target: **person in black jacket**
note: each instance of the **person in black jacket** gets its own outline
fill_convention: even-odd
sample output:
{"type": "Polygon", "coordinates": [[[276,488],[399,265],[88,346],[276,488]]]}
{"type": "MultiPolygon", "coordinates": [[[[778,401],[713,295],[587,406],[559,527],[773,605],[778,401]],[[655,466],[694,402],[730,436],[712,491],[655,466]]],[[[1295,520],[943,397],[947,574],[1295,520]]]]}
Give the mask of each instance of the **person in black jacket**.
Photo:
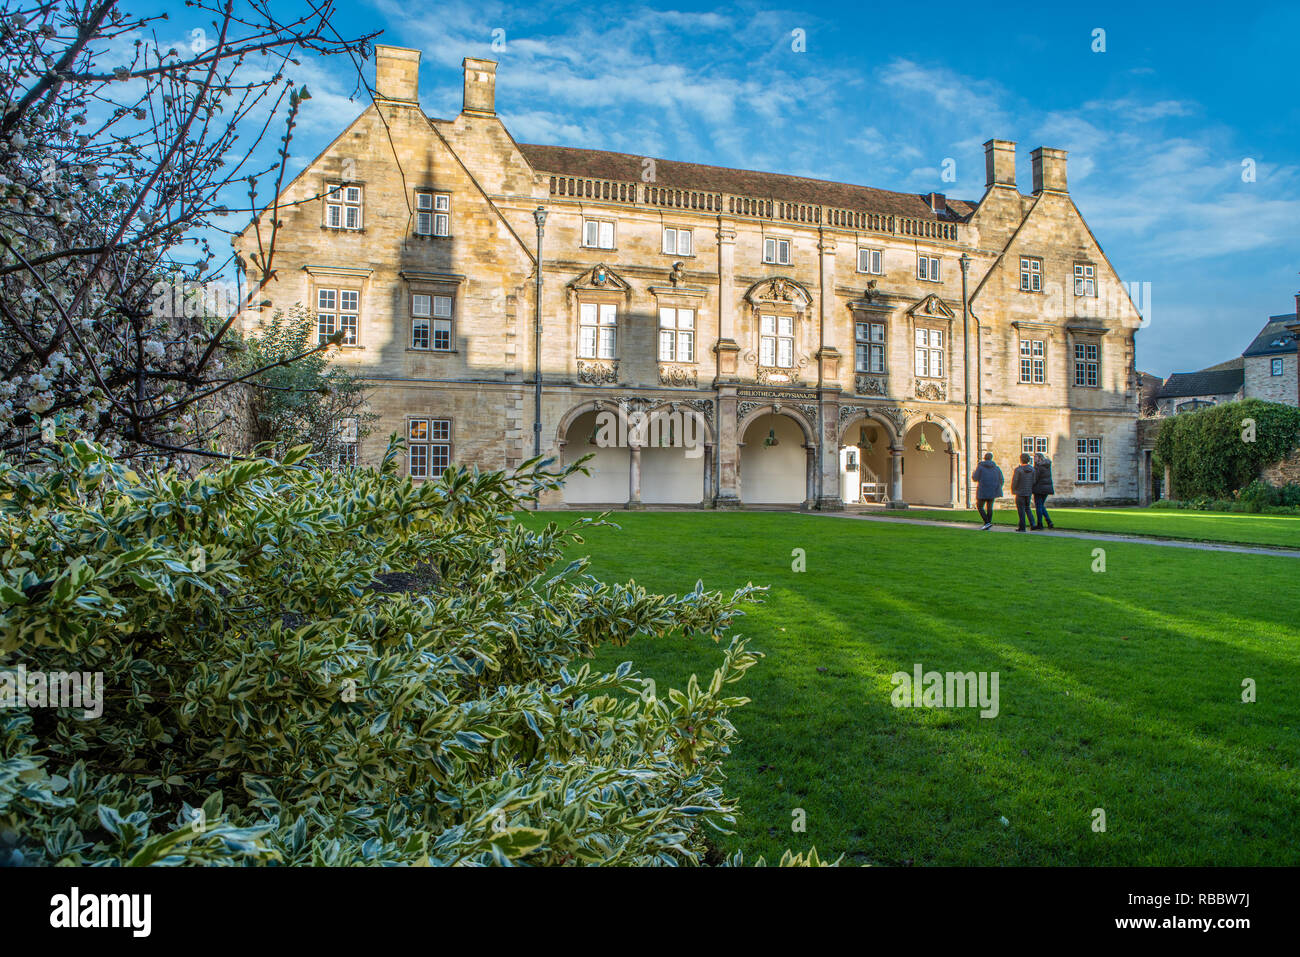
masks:
{"type": "Polygon", "coordinates": [[[1035,526],[1031,502],[1035,479],[1035,469],[1030,463],[1030,456],[1026,453],[1022,453],[1020,457],[1021,464],[1014,470],[1011,481],[1012,491],[1016,499],[1019,526],[1015,531],[1022,532],[1026,531],[1026,519],[1031,528],[1035,526]]]}
{"type": "Polygon", "coordinates": [[[993,461],[992,453],[986,453],[983,460],[977,465],[971,479],[977,483],[976,498],[977,509],[983,522],[983,530],[992,529],[994,500],[1002,496],[1004,479],[1002,471],[993,461]]]}
{"type": "Polygon", "coordinates": [[[1042,530],[1045,523],[1048,528],[1055,528],[1045,506],[1048,496],[1054,493],[1054,488],[1052,476],[1052,463],[1046,455],[1036,452],[1034,467],[1033,501],[1037,520],[1037,524],[1033,526],[1034,530],[1042,530]]]}

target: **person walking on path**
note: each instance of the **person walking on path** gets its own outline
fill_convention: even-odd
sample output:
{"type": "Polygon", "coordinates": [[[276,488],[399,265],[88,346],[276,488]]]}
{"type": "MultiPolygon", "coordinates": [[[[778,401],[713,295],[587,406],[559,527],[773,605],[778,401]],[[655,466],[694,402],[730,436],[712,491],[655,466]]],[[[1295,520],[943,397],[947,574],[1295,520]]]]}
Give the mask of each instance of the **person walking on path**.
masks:
{"type": "Polygon", "coordinates": [[[977,483],[976,496],[977,509],[983,522],[983,530],[992,529],[994,500],[1003,495],[1004,476],[1001,470],[993,461],[992,452],[986,452],[982,461],[978,462],[971,479],[977,483]]]}
{"type": "Polygon", "coordinates": [[[1014,470],[1011,482],[1012,492],[1016,499],[1018,518],[1018,532],[1025,532],[1027,519],[1030,527],[1034,527],[1034,521],[1032,507],[1032,497],[1035,479],[1035,469],[1030,463],[1030,455],[1023,452],[1020,456],[1021,464],[1014,470]]]}
{"type": "Polygon", "coordinates": [[[1052,464],[1050,459],[1042,453],[1036,453],[1034,457],[1034,470],[1035,476],[1033,488],[1033,498],[1036,520],[1035,530],[1042,530],[1045,523],[1048,528],[1055,528],[1045,506],[1046,501],[1049,495],[1054,494],[1054,488],[1052,476],[1052,464]]]}

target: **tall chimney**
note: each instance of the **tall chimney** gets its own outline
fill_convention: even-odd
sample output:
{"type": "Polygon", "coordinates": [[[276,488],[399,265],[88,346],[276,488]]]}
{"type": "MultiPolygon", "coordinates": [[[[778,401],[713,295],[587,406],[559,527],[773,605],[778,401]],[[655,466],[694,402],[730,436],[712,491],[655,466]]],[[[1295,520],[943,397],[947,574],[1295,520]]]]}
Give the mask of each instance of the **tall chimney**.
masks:
{"type": "Polygon", "coordinates": [[[1015,141],[991,139],[984,143],[986,166],[986,187],[990,188],[997,185],[1016,187],[1015,166],[1015,141]]]}
{"type": "Polygon", "coordinates": [[[376,96],[384,99],[418,104],[419,63],[421,54],[419,50],[376,44],[376,96]]]}
{"type": "Polygon", "coordinates": [[[1031,159],[1033,183],[1033,191],[1036,195],[1044,190],[1062,192],[1068,192],[1066,177],[1066,150],[1040,147],[1031,153],[1031,159]]]}
{"type": "Polygon", "coordinates": [[[463,59],[464,85],[463,112],[490,115],[495,115],[495,76],[497,64],[495,61],[467,57],[463,59]]]}

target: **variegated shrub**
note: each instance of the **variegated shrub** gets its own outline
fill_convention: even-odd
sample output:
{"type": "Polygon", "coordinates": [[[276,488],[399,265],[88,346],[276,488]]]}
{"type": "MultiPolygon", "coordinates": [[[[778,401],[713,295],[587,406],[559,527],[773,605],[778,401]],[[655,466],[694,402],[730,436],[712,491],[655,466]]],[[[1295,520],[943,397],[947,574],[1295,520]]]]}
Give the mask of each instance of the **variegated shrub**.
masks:
{"type": "Polygon", "coordinates": [[[513,475],[450,470],[440,482],[414,483],[398,475],[394,448],[381,468],[340,472],[314,467],[298,449],[281,462],[256,459],[193,476],[135,473],[90,443],[47,446],[44,468],[26,473],[0,465],[0,671],[102,673],[102,714],[94,719],[73,708],[11,707],[0,710],[0,857],[9,863],[152,864],[279,862],[283,864],[693,864],[704,860],[704,827],[726,828],[737,808],[722,792],[720,764],[735,736],[729,713],[746,701],[729,690],[758,657],[733,638],[710,679],[654,698],[629,663],[608,674],[581,662],[596,645],[644,636],[722,636],[756,591],[748,586],[729,598],[702,590],[666,597],[594,580],[581,562],[558,564],[584,523],[532,531],[511,518],[535,489],[554,487],[560,476],[535,462],[513,475]]]}

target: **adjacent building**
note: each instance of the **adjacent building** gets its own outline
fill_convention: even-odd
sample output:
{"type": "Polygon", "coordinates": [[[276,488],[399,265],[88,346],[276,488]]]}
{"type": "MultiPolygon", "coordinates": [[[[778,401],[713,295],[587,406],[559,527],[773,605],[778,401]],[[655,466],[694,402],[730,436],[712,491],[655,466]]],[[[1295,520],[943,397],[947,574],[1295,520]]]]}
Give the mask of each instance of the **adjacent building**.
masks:
{"type": "Polygon", "coordinates": [[[1155,407],[1161,414],[1175,414],[1244,398],[1253,398],[1300,407],[1300,380],[1297,373],[1297,342],[1300,336],[1300,293],[1296,293],[1296,313],[1270,316],[1263,327],[1240,356],[1196,372],[1171,374],[1154,392],[1155,407]]]}
{"type": "MultiPolygon", "coordinates": [[[[796,505],[834,509],[865,501],[936,505],[965,503],[965,481],[977,456],[991,450],[1007,471],[1022,451],[1043,451],[1055,460],[1058,497],[1079,502],[1132,502],[1145,482],[1135,444],[1139,389],[1133,338],[1141,318],[1069,193],[1064,150],[1034,149],[1030,191],[1016,184],[1016,144],[993,138],[986,143],[986,188],[979,199],[963,200],[589,149],[517,143],[495,111],[496,63],[466,58],[462,111],[451,120],[427,117],[418,100],[419,51],[379,45],[374,101],[278,196],[273,212],[280,219],[268,308],[307,304],[318,317],[320,338],[342,335],[337,360],[369,379],[378,427],[354,453],[365,462],[379,458],[391,432],[407,442],[404,467],[416,479],[433,478],[451,463],[511,468],[539,449],[568,462],[590,455],[589,474],[570,481],[562,497],[568,504],[796,505]],[[610,414],[626,422],[657,421],[661,428],[609,435],[610,414]]],[[[258,241],[273,210],[265,210],[235,243],[252,279],[259,276],[258,241]]]]}

